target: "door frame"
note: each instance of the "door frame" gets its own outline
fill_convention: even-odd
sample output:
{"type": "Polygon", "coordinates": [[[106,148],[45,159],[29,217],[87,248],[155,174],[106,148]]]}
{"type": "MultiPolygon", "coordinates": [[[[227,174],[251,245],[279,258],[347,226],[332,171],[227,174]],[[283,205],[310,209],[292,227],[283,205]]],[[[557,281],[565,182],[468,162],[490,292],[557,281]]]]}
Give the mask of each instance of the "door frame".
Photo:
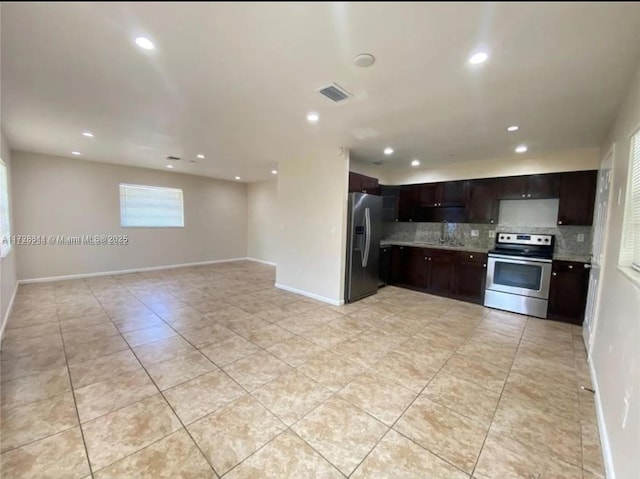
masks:
{"type": "MultiPolygon", "coordinates": [[[[600,163],[599,173],[607,166],[610,172],[610,180],[605,223],[603,226],[603,232],[601,250],[603,253],[601,256],[602,260],[599,265],[600,269],[597,291],[593,292],[594,296],[593,315],[591,322],[591,329],[587,327],[586,322],[583,322],[583,333],[582,335],[588,357],[592,356],[591,355],[597,334],[597,328],[600,317],[600,311],[602,291],[602,276],[603,278],[606,262],[606,254],[609,237],[611,213],[613,196],[613,181],[612,174],[614,170],[616,143],[614,142],[600,163]]],[[[595,239],[595,227],[592,236],[592,260],[593,258],[593,239],[595,239]]],[[[596,192],[596,202],[594,205],[594,211],[597,205],[598,192],[596,192]]],[[[592,291],[588,291],[587,298],[587,304],[590,295],[592,291]]],[[[591,277],[591,270],[588,275],[591,277]]]]}

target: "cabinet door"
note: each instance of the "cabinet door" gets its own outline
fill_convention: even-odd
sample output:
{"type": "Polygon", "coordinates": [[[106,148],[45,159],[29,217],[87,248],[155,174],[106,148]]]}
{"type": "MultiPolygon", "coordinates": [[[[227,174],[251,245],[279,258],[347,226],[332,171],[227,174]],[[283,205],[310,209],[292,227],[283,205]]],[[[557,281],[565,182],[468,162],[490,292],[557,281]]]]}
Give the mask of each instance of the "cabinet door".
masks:
{"type": "Polygon", "coordinates": [[[380,193],[379,187],[379,183],[378,179],[366,176],[362,176],[362,192],[370,194],[379,195],[380,193]]]}
{"type": "Polygon", "coordinates": [[[498,217],[497,184],[497,179],[482,179],[478,180],[472,180],[468,182],[465,207],[467,222],[472,223],[488,223],[490,224],[497,223],[498,217]]]}
{"type": "Polygon", "coordinates": [[[402,222],[407,222],[414,221],[417,204],[417,195],[418,191],[416,187],[411,185],[406,186],[402,186],[399,193],[398,214],[398,220],[402,222]]]}
{"type": "Polygon", "coordinates": [[[527,199],[538,199],[559,198],[560,181],[560,174],[540,174],[538,175],[530,175],[528,178],[528,184],[527,199]]]}
{"type": "Polygon", "coordinates": [[[402,276],[403,260],[402,256],[404,247],[398,246],[393,246],[391,249],[391,255],[390,278],[390,284],[398,284],[402,283],[402,276]]]}
{"type": "Polygon", "coordinates": [[[382,283],[387,284],[391,283],[392,251],[392,246],[385,246],[380,249],[379,256],[379,278],[382,283]]]}
{"type": "Polygon", "coordinates": [[[349,172],[349,192],[361,192],[363,187],[362,182],[362,175],[359,174],[354,172],[349,172]]]}
{"type": "Polygon", "coordinates": [[[435,250],[428,250],[428,255],[425,251],[425,255],[428,259],[426,288],[430,292],[447,295],[453,292],[452,284],[453,266],[453,261],[454,255],[451,251],[435,250]]]}
{"type": "Polygon", "coordinates": [[[438,191],[437,200],[438,206],[462,206],[465,202],[465,181],[452,181],[448,182],[438,183],[438,191]]]}
{"type": "Polygon", "coordinates": [[[527,194],[528,186],[527,176],[518,176],[516,177],[507,177],[499,178],[499,198],[504,200],[525,199],[527,194]]]}
{"type": "Polygon", "coordinates": [[[380,185],[380,194],[383,200],[382,215],[382,222],[389,222],[398,221],[398,211],[399,191],[400,191],[399,187],[395,187],[380,185]]]}
{"type": "Polygon", "coordinates": [[[597,181],[597,171],[579,171],[581,172],[562,173],[560,183],[560,194],[558,220],[558,225],[591,225],[593,220],[593,213],[597,181]]]}
{"type": "Polygon", "coordinates": [[[422,289],[425,287],[426,277],[426,265],[422,248],[404,247],[402,258],[403,258],[403,283],[411,287],[422,289]]]}
{"type": "Polygon", "coordinates": [[[455,295],[460,299],[472,302],[479,304],[483,304],[486,280],[486,276],[487,254],[465,252],[456,253],[456,260],[454,268],[454,275],[455,295]]]}
{"type": "Polygon", "coordinates": [[[584,315],[588,291],[589,275],[589,269],[585,268],[583,263],[579,263],[560,261],[554,261],[550,286],[548,313],[548,318],[576,324],[582,324],[584,315]]]}
{"type": "Polygon", "coordinates": [[[427,184],[415,185],[418,191],[418,202],[420,206],[425,207],[431,207],[438,206],[439,196],[439,185],[435,183],[427,184]]]}

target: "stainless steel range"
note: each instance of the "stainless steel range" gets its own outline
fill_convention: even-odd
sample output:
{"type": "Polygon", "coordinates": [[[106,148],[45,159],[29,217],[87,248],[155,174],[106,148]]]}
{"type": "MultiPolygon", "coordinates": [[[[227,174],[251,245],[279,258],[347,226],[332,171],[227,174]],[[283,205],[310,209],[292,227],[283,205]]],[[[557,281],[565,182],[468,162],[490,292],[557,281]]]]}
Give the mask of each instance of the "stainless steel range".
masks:
{"type": "Polygon", "coordinates": [[[488,253],[487,277],[484,306],[543,318],[547,317],[549,290],[552,268],[552,261],[554,246],[554,235],[538,235],[515,233],[499,233],[496,242],[495,248],[488,253]]]}

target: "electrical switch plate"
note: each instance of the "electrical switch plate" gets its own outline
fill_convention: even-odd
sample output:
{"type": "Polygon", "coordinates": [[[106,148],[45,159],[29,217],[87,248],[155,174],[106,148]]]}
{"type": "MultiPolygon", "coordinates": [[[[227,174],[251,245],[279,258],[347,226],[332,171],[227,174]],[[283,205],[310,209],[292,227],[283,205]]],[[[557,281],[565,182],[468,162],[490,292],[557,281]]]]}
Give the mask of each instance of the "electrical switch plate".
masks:
{"type": "Polygon", "coordinates": [[[577,242],[584,242],[584,234],[577,234],[577,242]]]}
{"type": "Polygon", "coordinates": [[[478,237],[479,235],[479,230],[471,230],[471,236],[474,237],[478,237]]]}
{"type": "Polygon", "coordinates": [[[495,236],[495,230],[489,230],[488,235],[490,238],[494,238],[495,236]]]}

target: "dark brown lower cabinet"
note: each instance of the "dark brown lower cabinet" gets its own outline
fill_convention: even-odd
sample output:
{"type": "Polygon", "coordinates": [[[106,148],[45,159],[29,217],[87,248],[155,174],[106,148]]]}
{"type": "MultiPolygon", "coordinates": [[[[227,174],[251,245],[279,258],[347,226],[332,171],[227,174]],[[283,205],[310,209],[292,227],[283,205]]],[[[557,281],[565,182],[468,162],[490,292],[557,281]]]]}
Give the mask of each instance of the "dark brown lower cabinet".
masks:
{"type": "Polygon", "coordinates": [[[482,253],[464,252],[427,248],[403,246],[393,246],[391,253],[390,284],[401,286],[426,292],[437,295],[449,297],[475,303],[482,304],[484,295],[487,255],[482,253]]]}
{"type": "Polygon", "coordinates": [[[549,295],[548,318],[575,324],[582,324],[584,315],[588,291],[589,277],[590,270],[586,268],[584,263],[563,261],[553,261],[552,272],[549,295]]]}
{"type": "Polygon", "coordinates": [[[486,281],[487,255],[482,253],[462,252],[456,253],[455,272],[455,295],[458,299],[479,304],[483,304],[486,281]]]}
{"type": "Polygon", "coordinates": [[[432,294],[448,295],[452,294],[454,255],[453,251],[428,249],[427,252],[427,273],[426,290],[432,294]]]}

